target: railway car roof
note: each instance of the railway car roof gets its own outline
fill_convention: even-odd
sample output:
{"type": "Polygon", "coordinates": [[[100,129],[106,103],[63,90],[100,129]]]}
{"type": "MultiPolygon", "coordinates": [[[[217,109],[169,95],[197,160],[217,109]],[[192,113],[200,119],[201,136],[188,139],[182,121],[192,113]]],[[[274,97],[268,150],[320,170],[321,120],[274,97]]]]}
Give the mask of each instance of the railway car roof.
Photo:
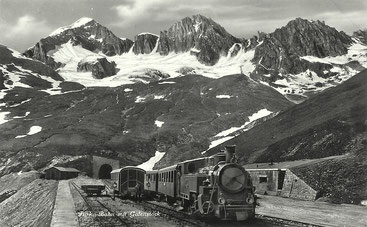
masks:
{"type": "Polygon", "coordinates": [[[145,172],[148,174],[157,173],[159,171],[157,170],[150,170],[145,172]]]}
{"type": "Polygon", "coordinates": [[[146,171],[138,167],[134,166],[125,166],[125,167],[118,169],[112,170],[111,173],[117,173],[123,170],[127,169],[131,169],[140,170],[144,172],[146,171]]]}
{"type": "Polygon", "coordinates": [[[163,171],[167,171],[176,169],[177,165],[176,163],[175,165],[169,166],[158,170],[159,172],[163,171]]]}
{"type": "Polygon", "coordinates": [[[80,171],[74,168],[71,168],[59,167],[54,166],[50,168],[45,170],[46,171],[50,169],[54,168],[62,172],[80,172],[80,171]]]}
{"type": "Polygon", "coordinates": [[[195,161],[204,160],[208,157],[201,157],[199,158],[188,160],[183,161],[178,164],[181,164],[195,161]]]}

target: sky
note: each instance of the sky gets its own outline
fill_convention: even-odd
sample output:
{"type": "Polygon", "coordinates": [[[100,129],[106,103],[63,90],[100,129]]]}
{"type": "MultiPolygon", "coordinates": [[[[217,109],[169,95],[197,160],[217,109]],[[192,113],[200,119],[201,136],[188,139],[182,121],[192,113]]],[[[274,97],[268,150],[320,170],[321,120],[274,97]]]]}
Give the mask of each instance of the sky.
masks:
{"type": "Polygon", "coordinates": [[[314,20],[320,20],[331,26],[350,34],[359,29],[367,29],[367,1],[362,0],[240,0],[0,0],[0,44],[22,52],[36,43],[42,38],[46,37],[57,28],[71,24],[82,17],[90,17],[108,28],[119,37],[133,39],[135,35],[144,32],[159,34],[160,31],[167,30],[171,25],[185,17],[200,14],[211,18],[222,26],[233,35],[240,38],[249,38],[261,31],[269,33],[282,26],[286,25],[288,21],[298,17],[314,20]]]}

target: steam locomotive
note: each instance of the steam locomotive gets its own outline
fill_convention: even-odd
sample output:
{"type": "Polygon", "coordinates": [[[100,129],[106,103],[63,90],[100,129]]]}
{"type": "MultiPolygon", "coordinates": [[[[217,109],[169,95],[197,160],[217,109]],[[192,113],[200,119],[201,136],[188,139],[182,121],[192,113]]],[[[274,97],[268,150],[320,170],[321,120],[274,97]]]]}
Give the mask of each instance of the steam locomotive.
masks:
{"type": "Polygon", "coordinates": [[[167,202],[180,204],[187,212],[193,213],[208,217],[216,217],[222,220],[235,220],[239,221],[248,220],[254,218],[256,203],[254,193],[254,188],[249,174],[242,166],[235,163],[235,146],[226,146],[225,151],[208,157],[201,158],[185,161],[162,169],[146,172],[144,180],[144,190],[147,195],[157,195],[165,198],[167,202]]]}

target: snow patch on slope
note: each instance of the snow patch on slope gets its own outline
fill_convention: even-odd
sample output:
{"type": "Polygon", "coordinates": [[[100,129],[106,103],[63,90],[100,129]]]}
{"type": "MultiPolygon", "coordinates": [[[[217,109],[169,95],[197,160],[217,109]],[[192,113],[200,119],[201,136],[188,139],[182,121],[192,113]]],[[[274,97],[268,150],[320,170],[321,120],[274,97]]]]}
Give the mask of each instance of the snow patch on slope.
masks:
{"type": "Polygon", "coordinates": [[[155,124],[156,126],[160,128],[161,127],[163,127],[161,126],[165,123],[164,122],[157,120],[156,119],[155,124]]]}
{"type": "Polygon", "coordinates": [[[10,112],[0,112],[0,125],[5,123],[9,121],[9,119],[7,117],[8,114],[10,114],[10,112]]]}
{"type": "Polygon", "coordinates": [[[147,161],[137,166],[139,168],[141,168],[147,171],[153,170],[154,165],[163,158],[163,157],[165,153],[166,152],[162,152],[156,151],[155,154],[156,155],[152,157],[147,161]]]}
{"type": "MultiPolygon", "coordinates": [[[[354,61],[358,61],[363,67],[367,68],[367,46],[355,40],[355,42],[348,49],[348,53],[344,55],[332,57],[319,58],[314,56],[303,56],[299,58],[312,63],[318,62],[325,64],[329,64],[334,67],[329,71],[336,74],[326,78],[321,77],[314,72],[308,69],[304,72],[297,74],[290,74],[285,77],[287,78],[279,79],[273,83],[276,86],[270,85],[266,82],[260,82],[266,85],[272,87],[282,94],[284,95],[289,94],[293,94],[303,96],[308,92],[319,92],[331,87],[333,87],[341,83],[350,78],[354,75],[358,73],[358,71],[348,66],[342,66],[348,63],[354,61]]],[[[328,71],[324,71],[325,74],[330,72],[328,71]]]]}
{"type": "Polygon", "coordinates": [[[33,135],[38,133],[42,131],[42,127],[40,126],[32,126],[29,130],[29,132],[25,135],[19,135],[14,138],[21,138],[25,137],[29,135],[33,135]]]}
{"type": "Polygon", "coordinates": [[[233,134],[241,130],[242,131],[247,131],[246,126],[255,121],[266,116],[267,116],[274,112],[272,112],[264,108],[255,113],[250,116],[248,116],[249,120],[242,125],[238,127],[232,127],[219,133],[213,137],[208,149],[202,152],[202,154],[204,154],[210,149],[233,138],[236,136],[233,134]]]}

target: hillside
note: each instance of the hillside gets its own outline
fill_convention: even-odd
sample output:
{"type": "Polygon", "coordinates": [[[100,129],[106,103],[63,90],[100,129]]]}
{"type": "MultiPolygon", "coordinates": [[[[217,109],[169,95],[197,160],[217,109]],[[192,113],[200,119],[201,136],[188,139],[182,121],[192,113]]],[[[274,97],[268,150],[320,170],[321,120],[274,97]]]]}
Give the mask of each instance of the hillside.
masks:
{"type": "MultiPolygon", "coordinates": [[[[332,201],[337,202],[358,203],[366,198],[367,180],[366,164],[367,150],[367,71],[363,71],[339,86],[330,89],[298,105],[292,107],[276,116],[228,141],[224,144],[237,144],[238,155],[240,162],[246,163],[297,160],[302,159],[312,159],[338,155],[342,156],[318,163],[293,169],[299,176],[319,192],[319,196],[327,198],[332,201]]],[[[207,151],[209,155],[220,149],[222,145],[207,151]]]]}
{"type": "Polygon", "coordinates": [[[26,171],[32,169],[39,169],[51,164],[61,156],[68,155],[83,159],[84,155],[97,155],[119,159],[122,165],[137,165],[149,159],[157,150],[169,154],[169,163],[200,155],[199,151],[207,149],[215,135],[231,127],[240,126],[249,121],[248,117],[265,108],[270,113],[276,113],[287,108],[293,104],[280,94],[267,86],[255,82],[243,75],[234,75],[216,79],[212,79],[197,75],[189,75],[164,81],[153,82],[149,84],[139,83],[113,88],[104,87],[86,88],[56,95],[44,94],[27,101],[28,97],[15,94],[26,94],[30,88],[16,87],[5,95],[2,101],[5,105],[0,109],[6,116],[6,122],[0,125],[0,149],[2,153],[1,162],[3,166],[0,170],[1,175],[13,172],[26,171]]]}
{"type": "Polygon", "coordinates": [[[337,87],[331,88],[316,96],[279,114],[275,117],[229,141],[228,144],[237,144],[239,148],[239,153],[242,162],[267,162],[271,160],[278,161],[293,160],[305,158],[317,158],[341,154],[358,150],[363,147],[363,134],[366,130],[367,106],[367,71],[363,71],[337,87]]]}

